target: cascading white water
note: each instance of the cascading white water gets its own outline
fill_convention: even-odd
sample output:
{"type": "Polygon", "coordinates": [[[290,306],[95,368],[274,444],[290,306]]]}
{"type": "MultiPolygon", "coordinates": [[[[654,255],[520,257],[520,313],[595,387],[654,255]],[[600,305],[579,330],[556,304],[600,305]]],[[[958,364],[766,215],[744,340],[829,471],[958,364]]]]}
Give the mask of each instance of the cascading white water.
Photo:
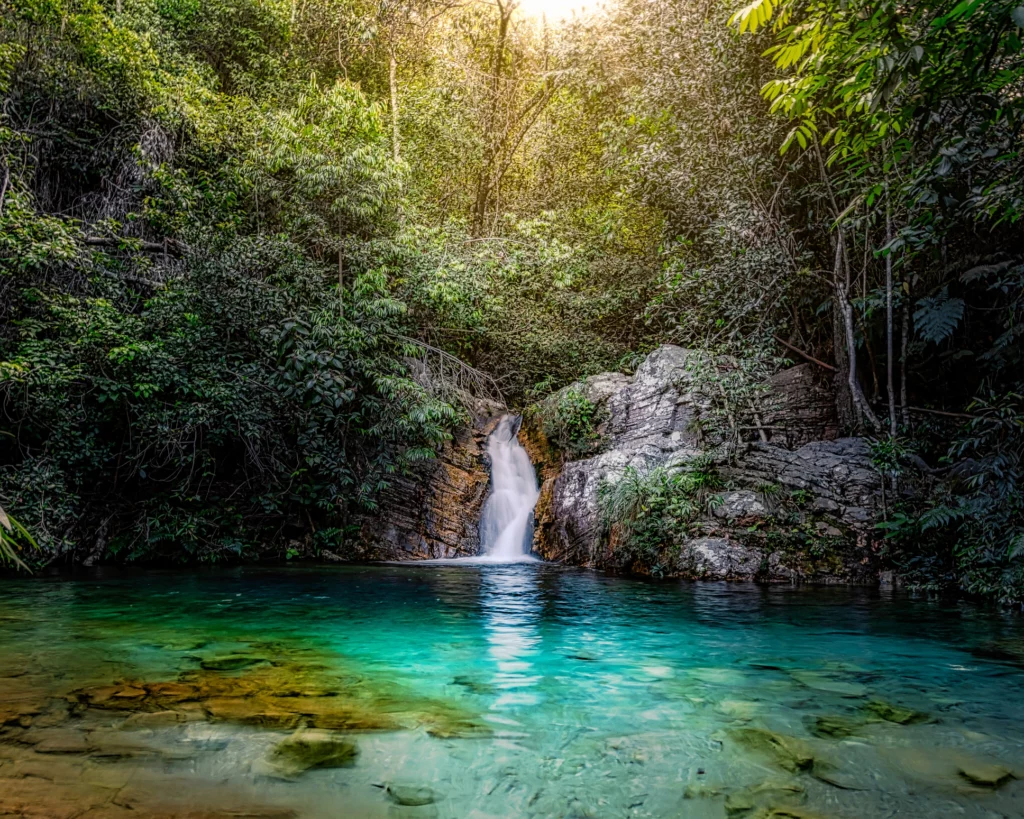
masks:
{"type": "Polygon", "coordinates": [[[529,559],[533,512],[539,493],[535,472],[529,457],[516,438],[522,417],[509,415],[502,418],[488,440],[487,450],[491,465],[491,493],[484,506],[480,524],[482,556],[495,561],[511,561],[529,559]]]}

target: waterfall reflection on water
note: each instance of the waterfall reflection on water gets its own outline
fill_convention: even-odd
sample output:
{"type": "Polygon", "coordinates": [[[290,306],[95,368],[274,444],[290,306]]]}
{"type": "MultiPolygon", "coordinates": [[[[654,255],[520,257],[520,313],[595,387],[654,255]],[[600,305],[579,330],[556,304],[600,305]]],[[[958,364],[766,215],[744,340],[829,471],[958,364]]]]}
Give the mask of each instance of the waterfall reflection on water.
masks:
{"type": "Polygon", "coordinates": [[[493,711],[538,704],[540,700],[535,689],[541,678],[534,667],[541,650],[540,624],[542,615],[542,602],[536,572],[513,565],[494,568],[482,576],[482,591],[481,600],[488,652],[496,667],[493,684],[499,695],[490,707],[493,711]]]}

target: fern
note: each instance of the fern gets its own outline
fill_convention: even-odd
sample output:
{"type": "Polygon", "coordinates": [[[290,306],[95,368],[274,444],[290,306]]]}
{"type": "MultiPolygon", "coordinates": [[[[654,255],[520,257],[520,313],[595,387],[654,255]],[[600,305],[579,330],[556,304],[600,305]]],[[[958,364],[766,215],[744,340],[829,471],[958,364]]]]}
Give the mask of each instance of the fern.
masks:
{"type": "Polygon", "coordinates": [[[948,297],[946,287],[935,297],[926,297],[919,300],[917,309],[914,313],[914,320],[919,336],[928,342],[938,343],[949,337],[956,329],[963,317],[965,306],[963,299],[948,297]]]}

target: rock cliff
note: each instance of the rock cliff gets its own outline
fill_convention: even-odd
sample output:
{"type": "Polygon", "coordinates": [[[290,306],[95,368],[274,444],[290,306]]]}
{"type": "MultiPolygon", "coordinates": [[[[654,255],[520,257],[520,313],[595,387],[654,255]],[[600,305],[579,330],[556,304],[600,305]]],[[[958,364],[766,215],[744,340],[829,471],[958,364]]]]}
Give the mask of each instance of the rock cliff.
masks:
{"type": "Polygon", "coordinates": [[[414,475],[397,479],[381,498],[379,515],[365,521],[362,526],[363,557],[378,560],[413,560],[463,557],[477,554],[479,547],[478,523],[488,489],[489,471],[486,455],[486,439],[505,410],[493,404],[481,402],[476,408],[470,425],[457,429],[452,439],[440,452],[435,460],[424,463],[414,475]]]}
{"type": "MultiPolygon", "coordinates": [[[[632,376],[606,372],[565,388],[527,414],[519,436],[536,468],[542,491],[535,511],[534,552],[545,559],[566,564],[707,579],[737,579],[770,581],[877,582],[879,569],[873,526],[880,503],[880,477],[872,466],[868,444],[860,438],[835,438],[837,428],[827,390],[819,385],[809,364],[791,368],[773,377],[757,423],[743,440],[726,442],[709,433],[706,421],[712,404],[695,374],[700,354],[667,344],[652,352],[632,376]],[[632,469],[635,475],[678,474],[699,458],[715,476],[716,490],[681,528],[669,532],[641,557],[626,550],[622,527],[602,517],[600,492],[632,469]],[[566,394],[585,397],[593,427],[580,447],[551,434],[550,421],[566,394]]],[[[383,497],[380,516],[363,526],[364,557],[405,560],[469,556],[479,550],[478,522],[490,481],[485,442],[503,411],[494,405],[480,405],[471,426],[458,431],[452,442],[416,475],[398,481],[383,497]]]]}
{"type": "Polygon", "coordinates": [[[539,469],[542,486],[535,532],[535,551],[548,560],[605,568],[625,568],[698,578],[870,582],[877,579],[878,568],[871,530],[879,502],[880,478],[872,467],[868,445],[860,439],[808,441],[809,434],[834,435],[836,426],[830,408],[807,367],[794,368],[772,379],[771,396],[757,440],[728,444],[709,439],[701,422],[710,407],[693,374],[696,353],[665,345],[649,355],[633,376],[601,373],[551,397],[526,423],[520,437],[539,469]],[[630,467],[641,476],[661,467],[669,473],[683,469],[704,453],[722,486],[693,522],[649,556],[647,567],[633,555],[624,559],[614,522],[602,520],[599,498],[601,487],[617,481],[630,467]],[[570,391],[583,394],[594,408],[594,451],[586,457],[571,458],[547,437],[545,420],[557,414],[560,397],[570,391]]]}

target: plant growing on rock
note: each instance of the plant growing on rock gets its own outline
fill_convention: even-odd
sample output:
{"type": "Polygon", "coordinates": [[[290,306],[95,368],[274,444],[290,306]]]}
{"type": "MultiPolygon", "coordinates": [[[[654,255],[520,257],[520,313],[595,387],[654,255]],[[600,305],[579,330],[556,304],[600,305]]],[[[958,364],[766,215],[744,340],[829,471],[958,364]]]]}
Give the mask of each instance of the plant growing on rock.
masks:
{"type": "Polygon", "coordinates": [[[615,480],[605,479],[600,486],[598,498],[602,524],[613,537],[618,564],[625,568],[646,568],[654,574],[660,574],[661,555],[667,548],[676,547],[702,512],[709,511],[721,501],[716,493],[724,484],[711,458],[704,454],[679,467],[660,466],[646,471],[630,466],[615,480]]]}
{"type": "Polygon", "coordinates": [[[541,406],[540,413],[545,436],[571,459],[581,458],[593,452],[600,445],[601,437],[596,429],[601,419],[601,411],[579,388],[572,386],[561,392],[552,399],[541,406]]]}

